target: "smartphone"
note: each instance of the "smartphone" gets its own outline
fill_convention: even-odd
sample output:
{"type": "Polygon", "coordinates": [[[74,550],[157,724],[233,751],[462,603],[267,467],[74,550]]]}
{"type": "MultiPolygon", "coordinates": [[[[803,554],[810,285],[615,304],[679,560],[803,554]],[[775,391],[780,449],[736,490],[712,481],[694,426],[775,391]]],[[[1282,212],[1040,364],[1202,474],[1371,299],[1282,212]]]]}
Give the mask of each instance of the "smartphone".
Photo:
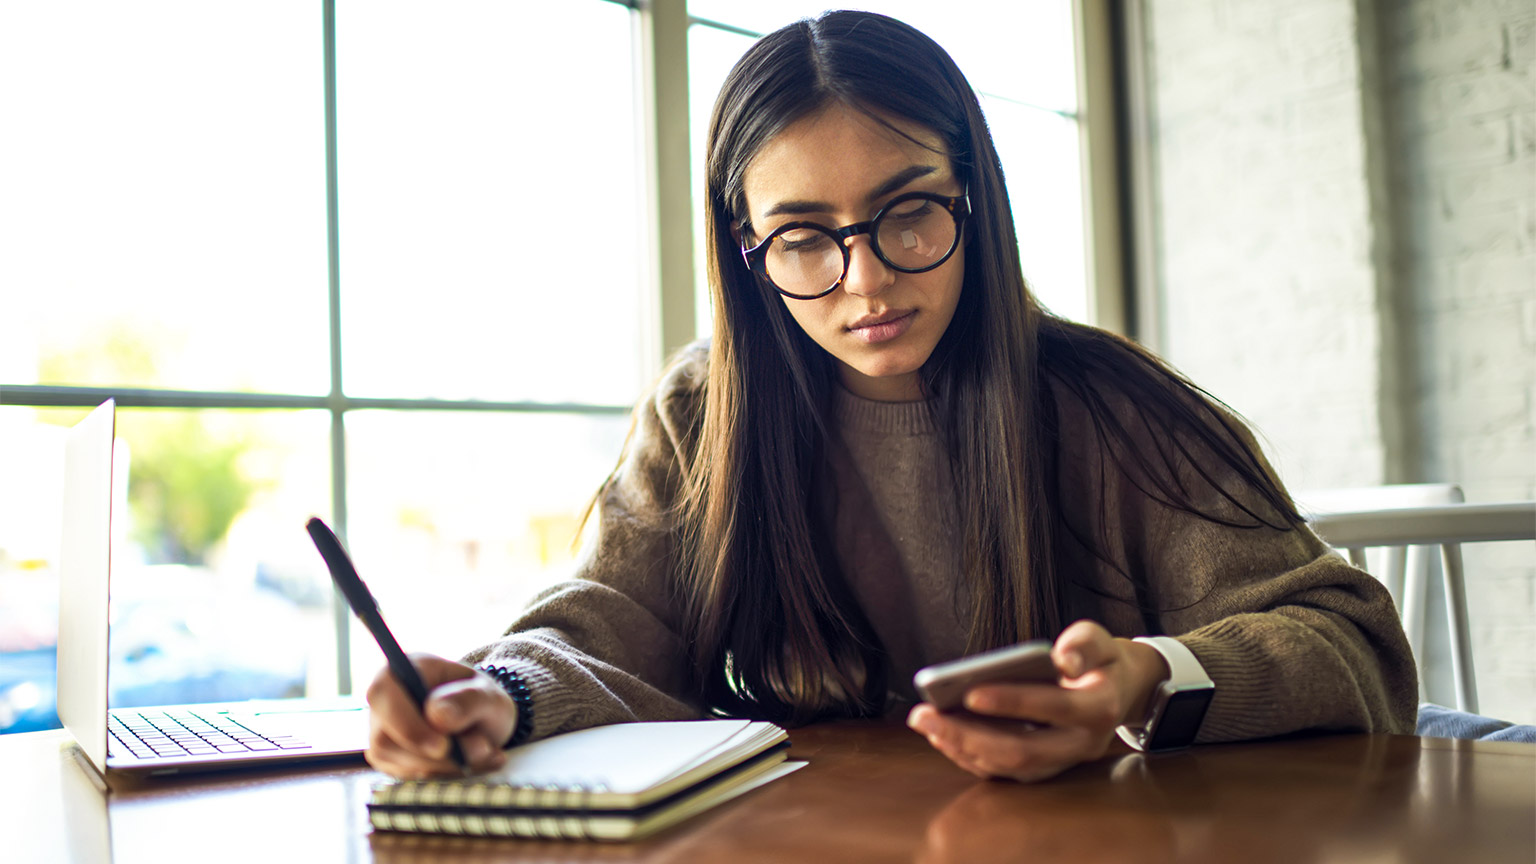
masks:
{"type": "Polygon", "coordinates": [[[973,687],[993,683],[1058,683],[1058,672],[1050,656],[1051,642],[1044,640],[1036,640],[985,652],[952,661],[932,665],[919,670],[913,678],[915,688],[924,701],[930,702],[942,711],[962,710],[964,694],[973,687]]]}

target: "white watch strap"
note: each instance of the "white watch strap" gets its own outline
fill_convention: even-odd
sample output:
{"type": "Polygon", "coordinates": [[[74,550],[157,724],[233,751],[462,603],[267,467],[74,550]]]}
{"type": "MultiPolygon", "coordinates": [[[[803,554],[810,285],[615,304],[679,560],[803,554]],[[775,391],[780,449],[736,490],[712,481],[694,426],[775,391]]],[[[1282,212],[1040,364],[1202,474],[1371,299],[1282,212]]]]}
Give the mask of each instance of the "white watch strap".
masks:
{"type": "MultiPolygon", "coordinates": [[[[1137,637],[1133,641],[1145,644],[1157,651],[1164,659],[1171,671],[1167,683],[1177,686],[1194,685],[1214,686],[1203,667],[1193,653],[1175,638],[1166,636],[1137,637]]],[[[1117,734],[1126,744],[1139,751],[1145,750],[1141,741],[1150,730],[1123,724],[1116,729],[1117,734]]]]}
{"type": "Polygon", "coordinates": [[[1183,643],[1172,637],[1164,636],[1137,637],[1133,641],[1145,644],[1156,650],[1168,664],[1170,671],[1169,683],[1179,686],[1188,685],[1208,685],[1212,683],[1196,657],[1183,643]]]}

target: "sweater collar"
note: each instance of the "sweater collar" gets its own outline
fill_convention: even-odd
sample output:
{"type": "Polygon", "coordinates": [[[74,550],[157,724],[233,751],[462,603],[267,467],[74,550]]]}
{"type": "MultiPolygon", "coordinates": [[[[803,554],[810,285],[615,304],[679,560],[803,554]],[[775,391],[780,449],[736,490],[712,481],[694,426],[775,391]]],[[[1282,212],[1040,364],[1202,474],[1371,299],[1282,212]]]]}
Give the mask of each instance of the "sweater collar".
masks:
{"type": "Polygon", "coordinates": [[[844,430],[895,435],[924,435],[934,433],[935,427],[927,401],[892,403],[865,399],[850,392],[839,384],[833,387],[834,412],[839,427],[844,430]]]}

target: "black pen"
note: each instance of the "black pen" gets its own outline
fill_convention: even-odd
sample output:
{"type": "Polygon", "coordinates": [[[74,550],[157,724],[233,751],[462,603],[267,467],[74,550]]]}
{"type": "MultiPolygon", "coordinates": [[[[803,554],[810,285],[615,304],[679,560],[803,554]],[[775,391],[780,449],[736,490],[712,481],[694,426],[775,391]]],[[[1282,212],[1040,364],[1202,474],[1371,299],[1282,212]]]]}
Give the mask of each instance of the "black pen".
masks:
{"type": "MultiPolygon", "coordinates": [[[[335,535],[321,519],[314,517],[307,522],[307,529],[326,564],[334,582],[345,597],[350,607],[371,633],[386,657],[391,673],[405,689],[423,715],[428,691],[418,671],[405,654],[383,620],[374,597],[358,575],[345,550],[335,535]]],[[[460,745],[456,737],[450,736],[451,758],[461,768],[467,767],[460,745]]]]}

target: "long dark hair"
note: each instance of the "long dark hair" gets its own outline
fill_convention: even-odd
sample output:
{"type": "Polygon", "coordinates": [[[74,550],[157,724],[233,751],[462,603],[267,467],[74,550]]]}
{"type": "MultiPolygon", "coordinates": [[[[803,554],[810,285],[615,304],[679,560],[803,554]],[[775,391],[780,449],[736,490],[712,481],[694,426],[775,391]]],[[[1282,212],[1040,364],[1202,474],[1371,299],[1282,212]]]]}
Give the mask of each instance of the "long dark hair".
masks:
{"type": "MultiPolygon", "coordinates": [[[[1160,427],[1192,433],[1198,454],[1236,470],[1280,518],[1253,517],[1281,528],[1298,521],[1293,506],[1221,413],[1160,361],[1120,337],[1050,316],[1038,305],[1023,280],[1003,173],[976,96],[947,53],[923,33],[873,12],[832,12],[773,32],[752,46],[731,71],[715,104],[709,132],[706,209],[708,275],[714,314],[703,415],[679,507],[686,618],[699,697],[715,710],[797,724],[822,717],[871,715],[883,709],[886,692],[884,651],[839,571],[816,488],[824,463],[835,362],[792,321],[782,302],[746,269],[732,230],[747,218],[743,176],[758,150],[792,123],[831,103],[846,105],[884,123],[895,117],[936,133],[969,194],[973,214],[965,226],[964,279],[957,311],[920,375],[952,464],[960,510],[960,577],[973,614],[969,639],[972,651],[1057,634],[1064,624],[1053,543],[1063,536],[1056,484],[1056,409],[1047,374],[1083,401],[1120,462],[1139,466],[1152,495],[1179,509],[1194,509],[1189,493],[1156,466],[1172,464],[1181,454],[1144,452],[1103,401],[1094,381],[1111,380],[1160,427]]],[[[1066,535],[1093,548],[1091,539],[1069,530],[1066,535]]]]}

